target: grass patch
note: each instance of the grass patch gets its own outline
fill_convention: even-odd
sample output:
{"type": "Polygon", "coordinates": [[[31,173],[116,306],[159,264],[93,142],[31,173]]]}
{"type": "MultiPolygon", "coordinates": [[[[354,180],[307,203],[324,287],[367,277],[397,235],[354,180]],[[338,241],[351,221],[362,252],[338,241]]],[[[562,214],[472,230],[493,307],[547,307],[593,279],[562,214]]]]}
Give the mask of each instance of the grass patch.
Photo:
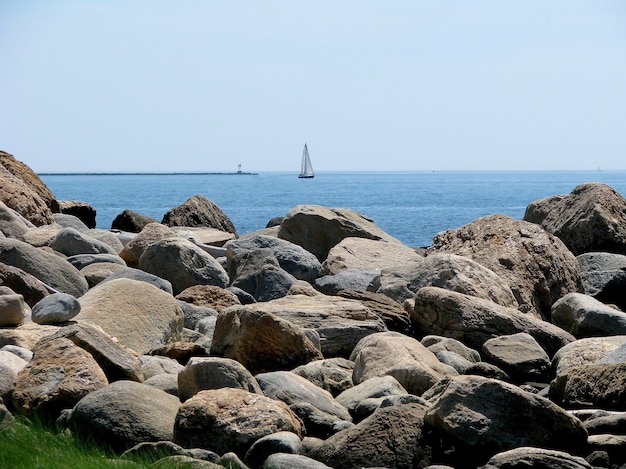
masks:
{"type": "Polygon", "coordinates": [[[6,431],[0,432],[0,468],[17,469],[143,469],[148,467],[149,463],[145,463],[119,459],[116,455],[109,453],[93,444],[85,443],[67,434],[53,431],[40,424],[23,420],[19,420],[6,431]]]}

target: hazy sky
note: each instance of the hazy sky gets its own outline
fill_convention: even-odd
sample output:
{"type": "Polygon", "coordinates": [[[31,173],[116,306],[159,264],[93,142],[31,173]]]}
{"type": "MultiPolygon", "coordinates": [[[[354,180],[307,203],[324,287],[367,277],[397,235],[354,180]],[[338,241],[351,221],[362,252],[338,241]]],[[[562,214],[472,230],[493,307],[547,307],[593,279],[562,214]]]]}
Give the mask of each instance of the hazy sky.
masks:
{"type": "Polygon", "coordinates": [[[307,141],[315,171],[361,170],[479,170],[626,169],[626,2],[622,0],[370,1],[188,1],[130,0],[74,1],[0,0],[0,147],[39,172],[235,171],[240,162],[244,171],[299,171],[302,146],[307,141]]]}

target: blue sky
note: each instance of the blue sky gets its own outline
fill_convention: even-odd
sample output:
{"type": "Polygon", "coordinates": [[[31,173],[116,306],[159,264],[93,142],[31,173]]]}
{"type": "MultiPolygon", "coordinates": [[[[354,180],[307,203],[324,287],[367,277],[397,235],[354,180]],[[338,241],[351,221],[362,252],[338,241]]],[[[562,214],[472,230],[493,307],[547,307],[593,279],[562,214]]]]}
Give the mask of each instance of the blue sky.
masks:
{"type": "Polygon", "coordinates": [[[247,171],[299,171],[302,146],[307,141],[315,171],[365,171],[626,169],[626,2],[621,0],[375,1],[138,1],[16,1],[0,0],[0,147],[39,172],[234,171],[239,163],[247,171]]]}

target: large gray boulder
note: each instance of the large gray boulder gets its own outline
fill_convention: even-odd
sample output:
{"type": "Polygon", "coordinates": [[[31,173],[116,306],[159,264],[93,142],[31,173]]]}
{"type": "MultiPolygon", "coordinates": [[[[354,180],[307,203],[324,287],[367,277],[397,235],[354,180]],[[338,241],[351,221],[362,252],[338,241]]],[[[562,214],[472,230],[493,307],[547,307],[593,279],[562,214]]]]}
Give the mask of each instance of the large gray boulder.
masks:
{"type": "Polygon", "coordinates": [[[551,366],[553,376],[560,374],[568,368],[584,364],[591,364],[603,358],[626,343],[626,335],[618,336],[596,337],[579,339],[566,345],[559,349],[552,359],[551,366]]]}
{"type": "Polygon", "coordinates": [[[483,359],[499,367],[515,382],[521,383],[529,381],[534,382],[547,382],[550,366],[550,359],[547,354],[530,334],[526,333],[509,334],[487,340],[483,345],[482,352],[483,359]]]}
{"type": "Polygon", "coordinates": [[[328,252],[343,239],[349,237],[356,237],[393,242],[400,242],[385,232],[370,219],[352,210],[347,209],[329,208],[316,205],[298,205],[287,212],[283,219],[278,233],[278,237],[299,245],[316,256],[321,263],[326,259],[328,252]]]}
{"type": "Polygon", "coordinates": [[[141,354],[168,343],[180,340],[183,328],[184,318],[177,300],[169,294],[145,282],[128,279],[117,279],[94,287],[89,292],[79,299],[81,306],[81,311],[77,319],[101,327],[106,333],[118,339],[121,344],[141,354]]]}
{"type": "Polygon", "coordinates": [[[111,225],[111,229],[115,230],[119,230],[131,233],[139,233],[148,223],[157,223],[158,221],[148,216],[140,214],[131,210],[126,209],[115,217],[111,225]]]}
{"type": "Polygon", "coordinates": [[[406,395],[408,391],[392,376],[386,375],[384,376],[370,378],[352,387],[347,389],[336,397],[336,401],[348,409],[353,417],[358,413],[356,409],[366,401],[376,400],[379,406],[385,398],[389,396],[400,395],[406,395]]]}
{"type": "Polygon", "coordinates": [[[581,421],[544,397],[524,391],[517,386],[500,381],[483,377],[462,375],[441,383],[426,396],[432,404],[425,413],[425,422],[441,436],[456,448],[458,456],[464,464],[483,463],[497,453],[522,446],[546,447],[567,452],[577,452],[586,445],[587,433],[581,421]]]}
{"type": "Polygon", "coordinates": [[[142,270],[168,280],[172,285],[175,295],[191,286],[198,285],[216,285],[222,287],[228,286],[229,280],[227,273],[217,260],[189,241],[179,237],[164,239],[148,246],[140,257],[138,267],[142,270]]]}
{"type": "Polygon", "coordinates": [[[578,338],[597,336],[620,335],[626,335],[626,313],[606,305],[590,296],[579,293],[570,293],[555,302],[552,308],[552,322],[563,329],[578,338]]]}
{"type": "Polygon", "coordinates": [[[14,210],[10,208],[0,200],[0,233],[9,238],[20,238],[34,226],[14,210]]]}
{"type": "Polygon", "coordinates": [[[78,269],[81,270],[89,265],[96,263],[115,263],[121,265],[125,267],[126,265],[123,259],[120,258],[117,254],[97,253],[93,253],[89,254],[81,254],[73,255],[67,258],[68,263],[69,262],[78,269]]]}
{"type": "Polygon", "coordinates": [[[290,371],[305,378],[314,384],[336,396],[347,389],[353,387],[352,376],[354,363],[344,358],[337,357],[328,359],[316,360],[300,366],[290,371]]]}
{"type": "Polygon", "coordinates": [[[74,407],[69,422],[73,434],[86,441],[96,441],[103,446],[108,446],[120,453],[142,442],[173,441],[173,430],[177,413],[181,404],[178,398],[152,386],[130,381],[117,381],[83,397],[74,407]]]}
{"type": "Polygon", "coordinates": [[[31,307],[50,293],[50,291],[39,279],[19,268],[0,262],[0,284],[10,289],[23,297],[25,303],[31,307]]]}
{"type": "Polygon", "coordinates": [[[118,279],[129,279],[146,282],[173,296],[173,290],[172,285],[169,281],[158,276],[144,271],[142,270],[130,267],[124,267],[124,268],[117,270],[109,275],[99,283],[104,283],[118,279]]]}
{"type": "Polygon", "coordinates": [[[389,268],[383,269],[377,283],[373,286],[378,293],[383,293],[401,304],[406,299],[412,298],[418,289],[427,286],[435,286],[465,294],[493,301],[504,306],[517,307],[518,303],[507,282],[488,268],[473,260],[453,253],[442,253],[434,252],[425,257],[389,268]]]}
{"type": "Polygon", "coordinates": [[[326,438],[337,431],[336,429],[344,426],[346,422],[352,422],[352,418],[346,408],[334,399],[332,395],[304,378],[288,371],[277,371],[255,375],[255,377],[266,396],[286,403],[303,422],[308,436],[326,438]]]}
{"type": "Polygon", "coordinates": [[[58,291],[70,294],[77,298],[83,295],[89,288],[86,280],[77,269],[64,259],[52,253],[34,247],[24,242],[13,239],[0,239],[0,262],[16,267],[32,275],[41,281],[58,291]]]}
{"type": "Polygon", "coordinates": [[[526,209],[524,220],[539,224],[545,229],[560,238],[575,255],[593,251],[626,254],[626,199],[619,193],[608,185],[601,183],[593,182],[581,184],[575,187],[569,195],[557,195],[532,202],[526,209]]]}
{"type": "Polygon", "coordinates": [[[325,275],[318,278],[314,281],[313,286],[319,291],[327,295],[337,295],[340,291],[348,289],[358,291],[367,291],[371,284],[375,283],[379,275],[378,271],[344,270],[332,275],[325,275]]]}
{"type": "Polygon", "coordinates": [[[454,338],[477,350],[481,350],[485,341],[498,336],[525,332],[531,335],[551,357],[563,346],[575,340],[573,336],[559,327],[549,323],[529,314],[522,313],[515,309],[501,306],[492,302],[435,287],[424,287],[417,292],[412,317],[415,329],[418,335],[435,335],[454,338]]]}
{"type": "Polygon", "coordinates": [[[129,267],[137,267],[141,256],[148,246],[160,240],[178,236],[175,231],[168,227],[159,223],[148,223],[142,230],[142,231],[126,244],[119,253],[119,256],[126,262],[129,267]]]}
{"type": "Polygon", "coordinates": [[[186,448],[203,448],[222,454],[233,451],[242,458],[253,443],[262,437],[282,431],[292,432],[301,437],[303,433],[303,424],[285,403],[257,394],[234,388],[224,388],[220,389],[201,391],[181,405],[174,423],[174,442],[186,448]]]}
{"type": "Polygon", "coordinates": [[[564,244],[556,237],[535,224],[517,220],[504,215],[491,215],[476,220],[459,228],[446,231],[436,235],[431,246],[427,251],[427,257],[435,252],[448,252],[467,257],[485,266],[507,282],[517,301],[521,312],[528,312],[545,319],[549,319],[551,306],[559,298],[568,293],[583,291],[582,281],[577,260],[564,244]]]}
{"type": "Polygon", "coordinates": [[[499,453],[493,456],[481,469],[506,469],[523,468],[570,469],[592,469],[592,466],[583,457],[575,456],[565,452],[541,448],[525,447],[520,447],[499,453]]]}
{"type": "Polygon", "coordinates": [[[348,299],[357,300],[363,304],[368,309],[382,319],[389,330],[400,332],[408,335],[412,335],[412,326],[409,312],[405,310],[402,306],[387,296],[379,293],[346,289],[338,292],[337,296],[348,299]]]}
{"type": "Polygon", "coordinates": [[[47,296],[33,306],[31,315],[32,321],[38,324],[61,324],[71,320],[80,313],[80,302],[74,297],[66,293],[55,293],[47,296]]]}
{"type": "Polygon", "coordinates": [[[72,256],[82,254],[106,254],[115,255],[116,251],[107,244],[93,237],[72,228],[63,228],[50,243],[51,248],[67,256],[72,256]]]}
{"type": "Polygon", "coordinates": [[[281,268],[298,279],[311,282],[316,278],[322,275],[322,266],[315,256],[297,244],[276,237],[264,235],[255,235],[252,236],[228,242],[225,246],[227,250],[227,258],[229,263],[233,256],[242,252],[268,248],[272,250],[273,255],[281,268]]]}
{"type": "Polygon", "coordinates": [[[585,253],[577,256],[580,267],[585,293],[595,298],[604,303],[613,304],[617,305],[621,310],[626,310],[626,299],[623,293],[626,289],[626,255],[600,252],[595,252],[591,253],[585,253]]]}
{"type": "Polygon", "coordinates": [[[415,339],[396,332],[383,332],[369,335],[360,341],[355,348],[351,358],[354,362],[353,381],[356,385],[374,377],[389,375],[394,377],[409,393],[420,395],[443,378],[458,374],[454,369],[441,363],[434,354],[415,339]]]}
{"type": "Polygon", "coordinates": [[[198,227],[209,227],[235,234],[236,230],[232,222],[226,214],[213,202],[201,195],[194,195],[181,204],[171,209],[163,215],[162,224],[169,226],[198,227]]]}

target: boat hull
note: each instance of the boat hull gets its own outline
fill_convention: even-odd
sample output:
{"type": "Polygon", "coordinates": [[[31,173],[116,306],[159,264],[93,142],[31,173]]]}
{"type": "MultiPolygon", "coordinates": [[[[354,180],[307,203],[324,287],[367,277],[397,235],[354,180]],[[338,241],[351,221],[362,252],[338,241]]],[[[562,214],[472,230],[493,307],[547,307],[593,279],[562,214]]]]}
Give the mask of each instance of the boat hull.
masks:
{"type": "Polygon", "coordinates": [[[297,177],[299,178],[307,179],[314,178],[314,175],[302,175],[302,174],[297,177]]]}

